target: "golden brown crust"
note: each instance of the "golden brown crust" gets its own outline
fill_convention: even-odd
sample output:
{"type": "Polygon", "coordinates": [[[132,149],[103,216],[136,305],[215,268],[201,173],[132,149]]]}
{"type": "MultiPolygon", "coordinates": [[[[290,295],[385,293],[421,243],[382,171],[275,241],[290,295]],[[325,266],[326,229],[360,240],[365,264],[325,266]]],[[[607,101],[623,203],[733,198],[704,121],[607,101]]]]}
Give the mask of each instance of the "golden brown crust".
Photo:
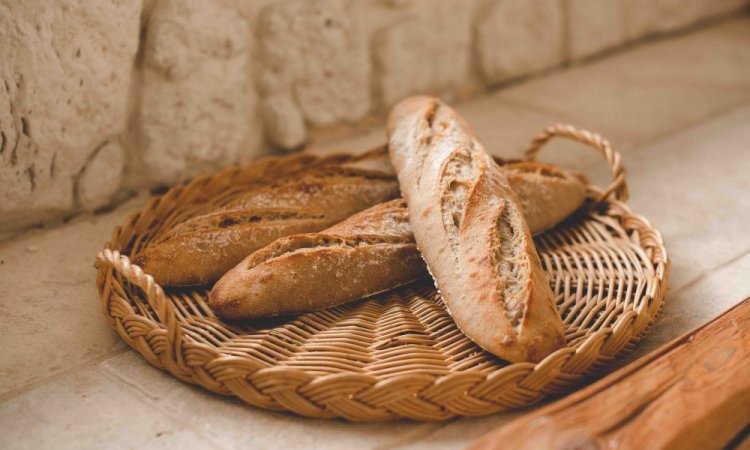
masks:
{"type": "Polygon", "coordinates": [[[247,318],[294,314],[334,306],[362,298],[410,282],[425,275],[425,269],[410,230],[407,211],[401,199],[372,207],[322,232],[296,235],[279,239],[248,257],[222,277],[214,286],[209,296],[209,305],[218,315],[228,318],[247,318]]]}
{"type": "Polygon", "coordinates": [[[416,242],[457,325],[469,337],[485,349],[509,361],[538,361],[565,344],[562,323],[554,304],[554,298],[540,264],[528,227],[522,215],[520,204],[503,173],[485,151],[463,120],[450,108],[431,97],[413,97],[398,104],[392,111],[388,121],[389,147],[392,162],[397,172],[402,193],[407,203],[416,242]]]}
{"type": "Polygon", "coordinates": [[[252,216],[240,214],[241,218],[253,217],[260,220],[242,223],[229,227],[208,227],[178,234],[158,245],[147,248],[134,258],[134,262],[154,277],[158,284],[166,286],[201,285],[215,281],[251,252],[281,237],[314,229],[322,229],[339,219],[329,217],[300,214],[294,211],[285,211],[288,215],[280,213],[278,209],[261,210],[255,209],[252,216]],[[280,217],[286,217],[276,221],[280,217]]]}
{"type": "Polygon", "coordinates": [[[586,182],[582,176],[560,169],[553,165],[536,162],[516,162],[504,164],[500,167],[508,179],[509,184],[519,202],[521,210],[533,236],[553,228],[579,208],[583,203],[586,197],[586,182]]]}
{"type": "Polygon", "coordinates": [[[158,237],[134,258],[135,263],[141,266],[145,272],[152,275],[157,283],[168,286],[208,284],[214,281],[249,254],[281,237],[298,233],[320,231],[366,208],[398,197],[399,193],[394,176],[376,169],[368,169],[357,166],[361,162],[384,157],[379,152],[304,172],[292,179],[258,185],[213,212],[189,219],[158,237]]]}

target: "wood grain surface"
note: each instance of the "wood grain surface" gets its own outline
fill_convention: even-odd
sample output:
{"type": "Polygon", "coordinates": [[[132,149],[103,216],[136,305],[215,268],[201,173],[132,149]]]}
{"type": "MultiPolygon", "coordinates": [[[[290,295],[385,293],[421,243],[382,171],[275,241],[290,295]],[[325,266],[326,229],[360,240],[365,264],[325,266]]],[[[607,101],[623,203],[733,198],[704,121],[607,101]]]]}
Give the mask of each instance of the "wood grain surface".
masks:
{"type": "Polygon", "coordinates": [[[579,392],[519,419],[480,439],[471,448],[475,450],[520,448],[527,449],[695,449],[750,448],[750,297],[725,313],[579,392]]]}

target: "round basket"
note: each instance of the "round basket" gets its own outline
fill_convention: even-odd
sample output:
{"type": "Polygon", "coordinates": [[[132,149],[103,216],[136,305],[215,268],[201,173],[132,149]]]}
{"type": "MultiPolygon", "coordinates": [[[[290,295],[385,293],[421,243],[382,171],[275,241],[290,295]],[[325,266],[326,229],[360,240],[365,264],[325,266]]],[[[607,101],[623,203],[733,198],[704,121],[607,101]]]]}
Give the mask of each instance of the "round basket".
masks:
{"type": "Polygon", "coordinates": [[[291,318],[258,321],[226,322],[216,317],[206,305],[208,287],[193,289],[164,289],[126,257],[146,245],[153,236],[180,220],[208,208],[211,200],[226,194],[227,190],[309,165],[347,156],[320,157],[301,155],[265,159],[240,169],[235,168],[176,187],[152,200],[113,232],[112,239],[96,257],[97,285],[104,314],[125,341],[153,365],[186,382],[198,384],[213,392],[236,396],[252,405],[273,410],[289,410],[305,416],[371,421],[405,417],[420,420],[445,420],[455,416],[479,416],[532,404],[547,394],[565,392],[633,346],[647,330],[660,307],[666,290],[669,264],[660,234],[623,203],[627,194],[624,172],[618,156],[600,136],[558,124],[545,130],[531,145],[525,156],[531,160],[546,142],[557,135],[586,143],[599,151],[607,160],[615,181],[605,190],[592,187],[585,207],[565,223],[535,239],[566,328],[568,346],[553,353],[539,363],[508,363],[480,349],[458,330],[429,279],[349,304],[291,318]]]}

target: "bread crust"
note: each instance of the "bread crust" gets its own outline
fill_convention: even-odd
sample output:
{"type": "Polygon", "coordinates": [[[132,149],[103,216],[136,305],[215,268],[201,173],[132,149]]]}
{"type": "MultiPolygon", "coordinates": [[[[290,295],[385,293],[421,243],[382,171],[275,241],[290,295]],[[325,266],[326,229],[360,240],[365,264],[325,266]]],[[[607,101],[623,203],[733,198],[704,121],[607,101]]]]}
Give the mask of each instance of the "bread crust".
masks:
{"type": "Polygon", "coordinates": [[[580,208],[585,200],[587,192],[587,181],[583,176],[564,170],[550,164],[535,162],[510,162],[501,165],[502,172],[507,177],[510,187],[517,199],[524,217],[532,235],[540,234],[553,228],[580,208]]]}
{"type": "MultiPolygon", "coordinates": [[[[213,283],[252,252],[281,237],[322,230],[380,199],[388,199],[399,195],[394,170],[389,160],[387,146],[380,146],[356,157],[335,158],[324,167],[309,167],[305,171],[299,164],[289,170],[300,176],[295,180],[278,168],[270,168],[269,172],[288,177],[275,181],[267,180],[247,188],[240,194],[234,193],[229,201],[212,211],[186,220],[159,236],[133,260],[163,286],[200,285],[213,283]],[[364,193],[369,191],[371,196],[357,196],[357,192],[364,193]]],[[[511,187],[518,195],[524,215],[534,235],[552,228],[578,208],[585,198],[585,185],[577,176],[552,166],[534,162],[503,163],[511,187]]],[[[383,278],[382,290],[395,287],[383,278]]]]}
{"type": "Polygon", "coordinates": [[[159,284],[166,286],[202,285],[212,283],[248,255],[281,237],[299,233],[319,231],[341,221],[355,213],[400,196],[395,176],[377,168],[363,167],[372,161],[382,160],[385,156],[384,150],[377,149],[363,156],[296,173],[294,177],[275,182],[255,185],[214,211],[191,218],[164,233],[134,257],[134,261],[159,284]]]}
{"type": "Polygon", "coordinates": [[[222,277],[215,285],[209,294],[209,306],[220,316],[233,319],[295,314],[338,305],[372,295],[412,281],[425,275],[425,268],[415,244],[408,221],[408,213],[403,200],[398,199],[369,208],[322,232],[295,235],[279,239],[249,256],[222,277]]]}
{"type": "Polygon", "coordinates": [[[391,160],[398,176],[403,197],[407,202],[414,237],[449,311],[458,326],[469,338],[488,351],[511,362],[538,361],[565,344],[562,322],[554,304],[554,298],[542,268],[520,205],[506,177],[484,149],[462,118],[437,99],[428,97],[411,97],[394,106],[388,120],[389,148],[391,160]]]}

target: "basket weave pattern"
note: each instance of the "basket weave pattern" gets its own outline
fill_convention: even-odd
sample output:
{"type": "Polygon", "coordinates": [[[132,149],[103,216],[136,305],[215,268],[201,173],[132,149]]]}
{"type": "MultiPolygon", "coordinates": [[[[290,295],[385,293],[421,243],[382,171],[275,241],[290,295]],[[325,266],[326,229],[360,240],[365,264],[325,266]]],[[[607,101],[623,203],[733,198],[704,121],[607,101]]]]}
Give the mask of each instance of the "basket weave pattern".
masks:
{"type": "Polygon", "coordinates": [[[547,141],[558,136],[584,142],[600,152],[606,158],[615,181],[604,191],[591,186],[587,208],[535,241],[565,324],[568,346],[551,354],[540,363],[507,363],[480,349],[457,329],[430,280],[424,280],[365,300],[292,318],[255,321],[227,322],[217,318],[206,305],[207,289],[164,289],[126,257],[147,245],[149,241],[185,218],[209,210],[254,183],[292,174],[303,167],[349,158],[345,154],[322,157],[306,155],[264,159],[243,169],[230,169],[175,188],[153,200],[114,231],[112,239],[96,257],[97,283],[103,312],[124,340],[155,366],[169,371],[182,381],[198,384],[216,393],[236,396],[248,403],[271,410],[288,410],[311,417],[341,417],[358,421],[386,420],[403,417],[421,420],[443,420],[462,415],[483,415],[531,404],[546,394],[564,392],[632,347],[646,331],[659,309],[666,290],[669,264],[661,238],[645,219],[632,213],[623,202],[628,194],[619,155],[598,135],[561,125],[548,128],[532,143],[526,155],[531,160],[547,141]]]}

